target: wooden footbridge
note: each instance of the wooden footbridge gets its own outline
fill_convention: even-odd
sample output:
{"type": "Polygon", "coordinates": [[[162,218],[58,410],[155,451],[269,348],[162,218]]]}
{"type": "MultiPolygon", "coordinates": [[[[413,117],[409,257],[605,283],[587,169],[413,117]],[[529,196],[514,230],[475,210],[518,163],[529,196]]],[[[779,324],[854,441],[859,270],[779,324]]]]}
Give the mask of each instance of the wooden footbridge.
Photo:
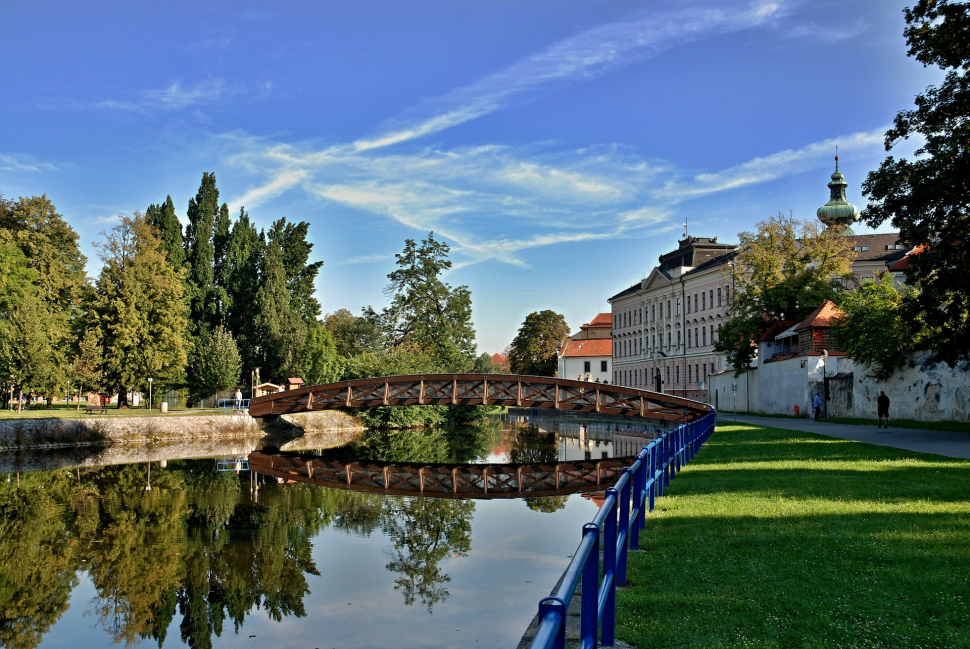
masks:
{"type": "Polygon", "coordinates": [[[284,480],[360,492],[444,498],[484,499],[552,496],[603,490],[613,485],[623,472],[636,458],[557,462],[538,464],[459,464],[372,463],[327,461],[307,455],[251,453],[248,457],[250,470],[284,480]]]}
{"type": "Polygon", "coordinates": [[[700,417],[712,411],[711,406],[692,400],[635,388],[548,377],[495,374],[429,374],[425,375],[393,376],[359,379],[306,387],[256,397],[250,402],[249,415],[263,417],[331,409],[416,405],[487,405],[550,409],[619,415],[683,423],[700,417]]]}

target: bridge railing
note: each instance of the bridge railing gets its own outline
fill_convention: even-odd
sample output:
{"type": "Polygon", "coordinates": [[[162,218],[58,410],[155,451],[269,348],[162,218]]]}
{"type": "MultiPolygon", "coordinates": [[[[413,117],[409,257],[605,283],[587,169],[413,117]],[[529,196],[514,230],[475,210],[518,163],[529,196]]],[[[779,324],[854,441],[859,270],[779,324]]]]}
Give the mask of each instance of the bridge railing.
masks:
{"type": "Polygon", "coordinates": [[[224,414],[226,414],[230,411],[239,410],[245,410],[249,408],[251,399],[238,399],[233,398],[229,399],[218,399],[216,407],[223,410],[224,414]]]}
{"type": "Polygon", "coordinates": [[[583,526],[581,542],[564,574],[559,587],[554,594],[539,601],[538,627],[530,647],[534,649],[565,649],[567,610],[577,586],[581,586],[580,648],[591,649],[601,645],[613,646],[615,638],[615,596],[617,586],[625,586],[628,549],[639,549],[639,531],[645,527],[645,514],[654,509],[655,502],[676,475],[696,454],[713,432],[716,419],[716,410],[700,418],[672,429],[644,448],[630,467],[625,469],[615,486],[606,490],[606,497],[593,521],[583,526]],[[603,547],[602,576],[600,562],[601,531],[603,547]]]}

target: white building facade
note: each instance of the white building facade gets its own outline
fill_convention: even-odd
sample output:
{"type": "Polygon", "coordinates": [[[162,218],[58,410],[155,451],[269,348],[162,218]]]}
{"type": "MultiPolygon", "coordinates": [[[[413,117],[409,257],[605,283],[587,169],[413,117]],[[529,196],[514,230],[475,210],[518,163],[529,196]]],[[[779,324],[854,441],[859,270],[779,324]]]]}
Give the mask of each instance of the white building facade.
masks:
{"type": "Polygon", "coordinates": [[[581,326],[580,331],[564,341],[558,356],[558,374],[559,378],[586,380],[603,383],[612,383],[612,365],[611,316],[607,312],[597,315],[592,321],[581,326]]]}

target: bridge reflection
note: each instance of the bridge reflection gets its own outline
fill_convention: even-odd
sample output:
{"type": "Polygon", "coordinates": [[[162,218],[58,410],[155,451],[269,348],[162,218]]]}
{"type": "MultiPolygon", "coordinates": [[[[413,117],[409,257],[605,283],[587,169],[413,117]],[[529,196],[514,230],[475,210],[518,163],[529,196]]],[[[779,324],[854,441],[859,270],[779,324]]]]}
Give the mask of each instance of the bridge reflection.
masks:
{"type": "Polygon", "coordinates": [[[253,453],[248,456],[251,471],[283,480],[359,492],[440,498],[481,499],[556,496],[603,490],[617,481],[624,470],[635,458],[624,458],[524,464],[435,464],[346,462],[326,460],[309,455],[253,453]]]}

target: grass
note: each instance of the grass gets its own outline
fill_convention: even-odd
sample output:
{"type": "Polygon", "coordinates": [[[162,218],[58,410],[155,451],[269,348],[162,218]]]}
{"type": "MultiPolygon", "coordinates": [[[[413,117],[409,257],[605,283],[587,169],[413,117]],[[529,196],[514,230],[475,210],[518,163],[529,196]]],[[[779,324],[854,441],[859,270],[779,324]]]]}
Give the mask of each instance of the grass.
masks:
{"type": "Polygon", "coordinates": [[[86,414],[84,402],[78,412],[76,403],[68,405],[62,403],[54,404],[52,408],[30,409],[25,409],[18,413],[15,408],[11,410],[0,410],[0,420],[25,419],[79,419],[113,417],[120,417],[197,416],[223,414],[222,409],[184,409],[170,412],[164,415],[156,408],[152,410],[141,407],[120,410],[112,405],[108,406],[106,412],[102,414],[86,414]]]}
{"type": "Polygon", "coordinates": [[[970,647],[970,462],[780,429],[728,424],[719,429],[659,502],[640,541],[643,552],[630,553],[627,587],[618,593],[618,638],[640,647],[970,647]]]}
{"type": "MultiPolygon", "coordinates": [[[[950,421],[927,422],[923,421],[900,420],[896,421],[891,420],[888,426],[893,427],[966,433],[970,433],[970,422],[950,421]]],[[[831,423],[859,425],[870,425],[877,423],[875,418],[870,419],[854,418],[831,417],[824,420],[831,423]]]]}

